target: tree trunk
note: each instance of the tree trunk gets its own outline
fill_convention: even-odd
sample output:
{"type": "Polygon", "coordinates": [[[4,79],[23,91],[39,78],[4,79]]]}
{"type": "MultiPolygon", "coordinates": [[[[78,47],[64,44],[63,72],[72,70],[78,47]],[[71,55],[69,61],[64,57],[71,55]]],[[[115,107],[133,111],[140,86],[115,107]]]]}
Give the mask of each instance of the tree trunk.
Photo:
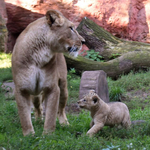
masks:
{"type": "Polygon", "coordinates": [[[113,54],[118,54],[118,56],[128,52],[135,51],[139,50],[150,51],[150,45],[145,43],[138,42],[132,41],[126,41],[122,39],[120,39],[114,36],[95,23],[89,19],[87,18],[83,18],[77,29],[80,35],[81,35],[85,38],[86,42],[85,44],[91,49],[93,49],[96,51],[100,52],[101,57],[102,56],[107,60],[111,59],[113,56],[113,54]]]}
{"type": "Polygon", "coordinates": [[[79,56],[77,58],[73,58],[66,54],[65,55],[68,67],[75,68],[77,72],[81,73],[82,71],[99,70],[104,70],[107,74],[107,76],[114,78],[118,78],[121,74],[125,74],[130,72],[131,70],[136,69],[146,69],[150,67],[150,45],[145,43],[138,42],[132,41],[126,41],[122,39],[120,39],[114,36],[87,18],[84,18],[81,22],[77,29],[80,35],[81,35],[85,38],[86,42],[85,44],[91,49],[93,49],[96,51],[100,52],[100,55],[104,57],[105,61],[106,62],[98,62],[79,56]],[[113,59],[112,58],[114,54],[116,54],[120,57],[113,59]]]}

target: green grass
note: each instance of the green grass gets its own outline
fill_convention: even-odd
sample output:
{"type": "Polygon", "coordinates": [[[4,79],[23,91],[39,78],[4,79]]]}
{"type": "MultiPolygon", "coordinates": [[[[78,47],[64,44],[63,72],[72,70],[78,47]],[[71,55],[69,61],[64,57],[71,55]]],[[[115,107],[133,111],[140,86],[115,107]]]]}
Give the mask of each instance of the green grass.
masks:
{"type": "Polygon", "coordinates": [[[0,82],[2,82],[8,80],[12,80],[11,67],[11,54],[7,54],[3,53],[0,52],[0,82]]]}
{"type": "MultiPolygon", "coordinates": [[[[55,132],[50,135],[42,135],[43,129],[43,122],[36,121],[32,118],[33,125],[36,133],[32,136],[23,137],[20,123],[17,110],[16,102],[11,100],[7,101],[4,95],[5,91],[1,89],[2,82],[8,80],[12,80],[10,60],[11,56],[12,55],[0,53],[0,64],[7,62],[5,65],[0,66],[0,72],[7,71],[4,73],[0,73],[0,138],[0,149],[4,148],[7,150],[48,150],[52,149],[57,150],[107,150],[141,150],[150,149],[150,108],[150,97],[149,93],[150,87],[150,72],[131,73],[127,75],[121,76],[119,80],[114,81],[109,78],[107,78],[109,88],[110,100],[115,101],[121,100],[127,104],[130,110],[131,120],[146,120],[146,123],[145,123],[131,127],[129,130],[113,128],[105,127],[101,131],[91,138],[86,136],[86,132],[90,129],[89,125],[91,120],[90,115],[88,111],[81,111],[78,113],[72,113],[68,112],[67,115],[70,125],[65,127],[60,126],[57,119],[55,132]],[[140,92],[148,95],[143,97],[140,92]],[[5,74],[5,73],[7,74],[7,79],[5,74]]],[[[75,75],[73,71],[69,71],[68,76],[68,82],[69,96],[68,107],[77,102],[79,94],[80,77],[75,75]]]]}
{"type": "Polygon", "coordinates": [[[68,72],[67,80],[68,82],[69,98],[68,104],[75,103],[76,103],[79,97],[79,93],[80,81],[80,77],[75,75],[74,73],[68,72]]]}

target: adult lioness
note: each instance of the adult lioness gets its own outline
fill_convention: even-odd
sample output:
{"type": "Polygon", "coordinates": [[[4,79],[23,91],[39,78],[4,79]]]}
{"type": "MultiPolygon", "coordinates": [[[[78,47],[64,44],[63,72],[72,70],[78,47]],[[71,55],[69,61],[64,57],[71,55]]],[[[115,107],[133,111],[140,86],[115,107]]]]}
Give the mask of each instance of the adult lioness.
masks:
{"type": "Polygon", "coordinates": [[[24,136],[34,132],[31,120],[31,113],[30,115],[31,107],[31,98],[35,107],[37,116],[41,116],[41,102],[40,98],[42,95],[42,100],[45,100],[45,114],[44,133],[51,132],[55,130],[57,112],[60,124],[68,124],[65,112],[65,107],[68,95],[66,78],[67,74],[66,64],[62,53],[67,52],[74,53],[81,49],[82,43],[84,40],[78,33],[75,29],[73,23],[66,19],[59,11],[53,10],[49,10],[44,17],[41,18],[28,25],[26,29],[21,33],[17,40],[13,50],[12,59],[12,67],[13,79],[15,83],[15,97],[17,102],[18,110],[19,115],[24,136]]]}
{"type": "Polygon", "coordinates": [[[96,133],[101,129],[102,129],[104,125],[109,126],[121,125],[122,126],[126,128],[129,128],[131,124],[130,116],[128,108],[125,104],[121,102],[116,102],[106,103],[93,91],[95,90],[91,90],[84,98],[78,101],[79,106],[82,108],[89,110],[91,113],[92,120],[90,125],[91,127],[91,129],[86,133],[91,136],[96,133]]]}

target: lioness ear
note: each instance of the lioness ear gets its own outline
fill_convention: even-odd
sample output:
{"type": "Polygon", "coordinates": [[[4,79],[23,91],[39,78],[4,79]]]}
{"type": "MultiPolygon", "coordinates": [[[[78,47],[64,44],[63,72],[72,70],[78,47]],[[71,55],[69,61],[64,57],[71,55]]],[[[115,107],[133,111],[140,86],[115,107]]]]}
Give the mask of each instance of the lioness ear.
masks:
{"type": "Polygon", "coordinates": [[[95,105],[96,102],[97,104],[98,99],[97,95],[96,97],[95,95],[92,99],[95,105]]]}
{"type": "Polygon", "coordinates": [[[90,90],[89,92],[90,94],[95,93],[96,93],[95,90],[90,90]]]}
{"type": "Polygon", "coordinates": [[[64,18],[62,14],[58,11],[54,10],[49,10],[48,12],[47,10],[46,17],[47,21],[50,26],[54,25],[57,26],[62,26],[64,23],[64,18]]]}

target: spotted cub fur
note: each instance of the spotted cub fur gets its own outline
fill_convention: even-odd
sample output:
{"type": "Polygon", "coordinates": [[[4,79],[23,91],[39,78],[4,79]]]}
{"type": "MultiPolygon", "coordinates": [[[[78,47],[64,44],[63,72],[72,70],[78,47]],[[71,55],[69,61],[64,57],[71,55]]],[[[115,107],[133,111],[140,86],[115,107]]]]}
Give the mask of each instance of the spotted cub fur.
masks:
{"type": "Polygon", "coordinates": [[[129,128],[131,124],[130,116],[128,108],[124,103],[120,102],[114,102],[106,103],[96,94],[94,90],[91,90],[84,98],[78,101],[78,105],[82,108],[89,110],[91,113],[92,120],[90,124],[90,130],[86,133],[91,136],[96,133],[103,128],[104,125],[108,126],[112,126],[112,127],[116,125],[118,126],[120,125],[126,128],[129,128]]]}

